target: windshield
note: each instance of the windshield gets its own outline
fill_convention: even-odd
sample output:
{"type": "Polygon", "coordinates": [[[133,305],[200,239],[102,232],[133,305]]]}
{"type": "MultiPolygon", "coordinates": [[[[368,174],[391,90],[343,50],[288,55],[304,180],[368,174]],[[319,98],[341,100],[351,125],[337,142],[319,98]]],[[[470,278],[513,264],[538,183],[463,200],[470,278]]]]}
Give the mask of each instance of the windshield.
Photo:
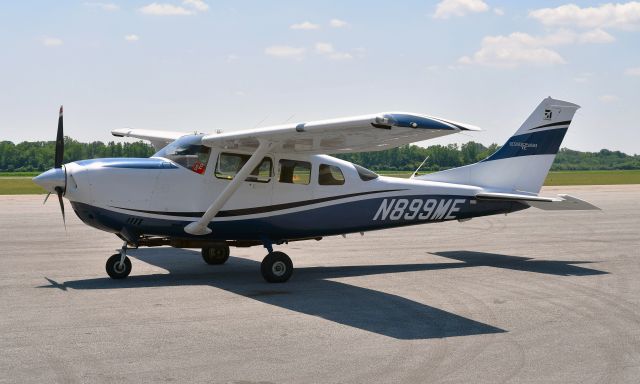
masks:
{"type": "Polygon", "coordinates": [[[152,156],[155,157],[162,157],[170,160],[181,166],[191,170],[196,173],[203,174],[205,173],[211,150],[210,148],[201,144],[202,136],[185,136],[168,145],[152,156]]]}

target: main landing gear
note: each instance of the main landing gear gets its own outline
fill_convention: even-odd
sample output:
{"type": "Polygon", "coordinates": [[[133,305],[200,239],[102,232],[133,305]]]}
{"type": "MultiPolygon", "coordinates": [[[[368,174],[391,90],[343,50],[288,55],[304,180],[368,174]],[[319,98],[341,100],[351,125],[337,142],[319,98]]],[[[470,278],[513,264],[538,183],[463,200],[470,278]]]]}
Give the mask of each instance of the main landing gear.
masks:
{"type": "Polygon", "coordinates": [[[212,265],[219,265],[223,264],[228,260],[230,253],[229,246],[223,244],[216,246],[212,247],[208,247],[202,248],[201,252],[203,259],[207,264],[212,265]]]}
{"type": "Polygon", "coordinates": [[[292,276],[293,270],[293,264],[290,258],[285,253],[277,251],[271,251],[263,260],[261,264],[261,274],[266,281],[272,283],[282,283],[287,281],[292,276]]]}
{"type": "MultiPolygon", "coordinates": [[[[284,252],[274,252],[272,247],[268,247],[269,253],[263,260],[261,264],[261,274],[266,281],[272,283],[277,283],[286,282],[291,276],[293,272],[293,264],[290,258],[284,252]]],[[[225,244],[202,248],[201,254],[204,261],[210,265],[219,265],[223,264],[228,260],[230,252],[229,247],[225,244]]]]}
{"type": "Polygon", "coordinates": [[[106,265],[106,271],[109,276],[113,279],[123,279],[127,277],[130,273],[132,269],[132,265],[130,259],[126,255],[127,245],[126,241],[118,253],[113,255],[107,260],[106,265]]]}

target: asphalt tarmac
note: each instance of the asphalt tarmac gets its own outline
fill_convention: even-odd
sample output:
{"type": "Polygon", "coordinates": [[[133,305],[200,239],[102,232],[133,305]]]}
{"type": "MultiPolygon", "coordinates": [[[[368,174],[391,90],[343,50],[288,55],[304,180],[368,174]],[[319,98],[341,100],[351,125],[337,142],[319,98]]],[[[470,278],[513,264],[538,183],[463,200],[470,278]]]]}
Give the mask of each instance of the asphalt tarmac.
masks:
{"type": "Polygon", "coordinates": [[[529,210],[509,215],[438,224],[429,224],[297,243],[276,247],[292,257],[296,270],[288,284],[267,284],[259,274],[259,263],[266,253],[262,248],[232,249],[230,261],[222,266],[206,266],[197,250],[150,248],[131,251],[133,270],[128,280],[114,281],[105,276],[104,263],[121,243],[116,237],[81,224],[67,204],[67,233],[54,197],[43,207],[42,196],[0,196],[0,382],[23,383],[197,382],[216,383],[503,383],[640,383],[640,185],[545,188],[542,194],[570,193],[604,209],[586,212],[529,210]]]}

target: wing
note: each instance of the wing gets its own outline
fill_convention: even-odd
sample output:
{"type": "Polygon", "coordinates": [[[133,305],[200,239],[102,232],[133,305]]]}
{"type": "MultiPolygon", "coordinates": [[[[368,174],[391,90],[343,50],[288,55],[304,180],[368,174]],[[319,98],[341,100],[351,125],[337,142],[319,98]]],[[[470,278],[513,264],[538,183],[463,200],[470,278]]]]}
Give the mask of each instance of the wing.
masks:
{"type": "Polygon", "coordinates": [[[149,140],[155,149],[158,150],[162,148],[177,139],[189,133],[166,131],[135,129],[123,128],[121,129],[115,129],[111,131],[113,136],[122,137],[131,137],[145,140],[149,140]]]}
{"type": "Polygon", "coordinates": [[[278,126],[233,132],[205,135],[202,140],[203,145],[230,149],[256,150],[260,140],[278,144],[274,152],[283,153],[328,154],[385,150],[411,143],[435,138],[463,131],[479,131],[477,127],[470,125],[424,115],[405,113],[383,113],[377,114],[278,126]]]}

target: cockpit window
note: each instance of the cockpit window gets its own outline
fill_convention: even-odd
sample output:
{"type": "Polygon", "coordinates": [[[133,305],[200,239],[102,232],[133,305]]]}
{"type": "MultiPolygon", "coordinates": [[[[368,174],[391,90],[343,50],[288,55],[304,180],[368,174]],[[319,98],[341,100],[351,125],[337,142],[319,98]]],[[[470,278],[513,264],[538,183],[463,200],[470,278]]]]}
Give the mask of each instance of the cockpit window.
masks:
{"type": "Polygon", "coordinates": [[[170,160],[181,166],[191,170],[196,173],[201,174],[205,173],[211,150],[209,147],[200,144],[201,142],[201,136],[187,136],[174,141],[152,156],[155,157],[162,157],[170,160]]]}
{"type": "Polygon", "coordinates": [[[379,177],[376,173],[361,166],[354,164],[360,178],[364,181],[368,181],[373,180],[379,177]]]}
{"type": "MultiPolygon", "coordinates": [[[[241,169],[251,156],[250,155],[230,153],[221,153],[216,166],[215,175],[218,178],[232,180],[236,174],[241,169]]],[[[266,183],[269,182],[272,174],[272,159],[266,156],[262,161],[259,166],[258,165],[244,181],[262,182],[266,183]]]]}
{"type": "Polygon", "coordinates": [[[322,164],[319,166],[318,185],[344,185],[345,181],[344,175],[339,167],[332,165],[322,164]]]}

